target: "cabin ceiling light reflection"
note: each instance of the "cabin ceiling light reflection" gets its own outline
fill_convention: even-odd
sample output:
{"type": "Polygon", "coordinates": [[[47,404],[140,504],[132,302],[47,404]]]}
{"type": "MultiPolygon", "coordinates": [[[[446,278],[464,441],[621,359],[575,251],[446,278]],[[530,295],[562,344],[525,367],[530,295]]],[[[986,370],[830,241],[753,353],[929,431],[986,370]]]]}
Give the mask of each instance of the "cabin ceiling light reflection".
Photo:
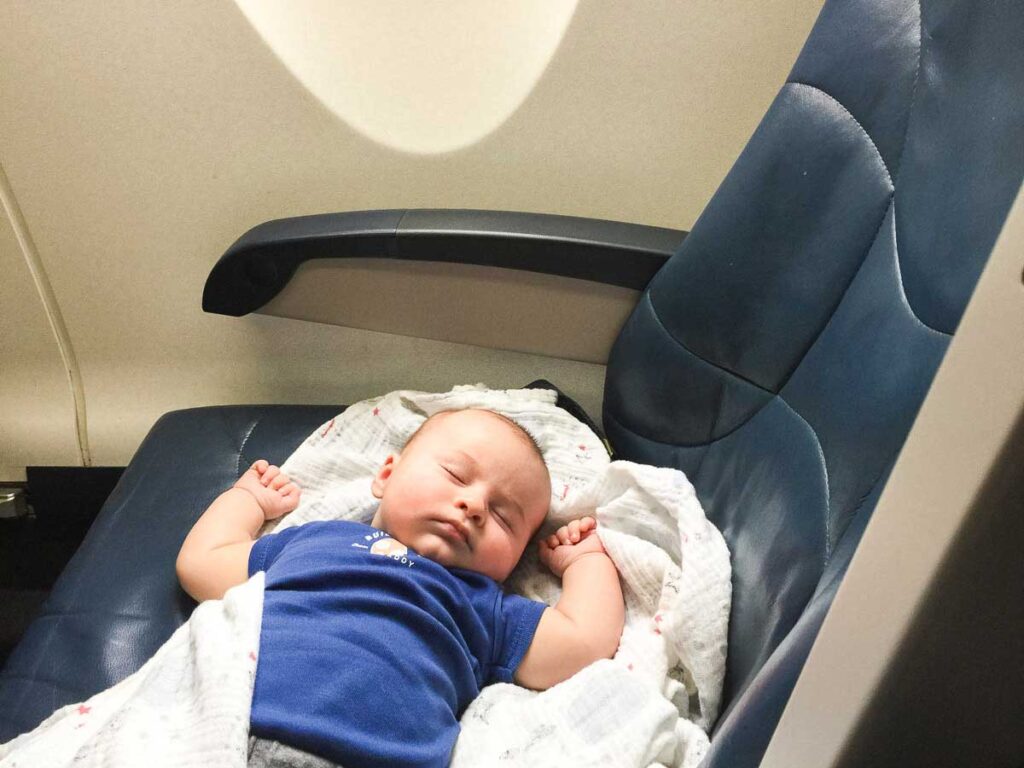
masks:
{"type": "Polygon", "coordinates": [[[577,0],[431,0],[412,3],[393,0],[295,0],[286,3],[263,0],[234,0],[243,13],[289,71],[325,106],[356,130],[375,141],[403,151],[426,154],[450,151],[475,143],[505,122],[528,96],[550,62],[575,11],[577,0]]]}

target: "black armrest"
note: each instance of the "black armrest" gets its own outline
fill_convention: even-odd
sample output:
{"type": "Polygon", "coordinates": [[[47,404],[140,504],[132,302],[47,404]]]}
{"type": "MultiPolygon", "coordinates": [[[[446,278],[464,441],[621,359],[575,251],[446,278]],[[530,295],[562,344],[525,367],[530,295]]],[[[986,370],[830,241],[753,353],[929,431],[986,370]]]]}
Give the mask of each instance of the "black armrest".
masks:
{"type": "Polygon", "coordinates": [[[501,211],[415,209],[364,211],[306,216],[270,221],[252,228],[234,243],[212,268],[205,285],[202,305],[205,312],[239,316],[252,312],[271,300],[285,286],[302,262],[320,258],[382,258],[445,262],[502,267],[584,279],[642,290],[688,234],[684,231],[596,219],[501,211]]]}

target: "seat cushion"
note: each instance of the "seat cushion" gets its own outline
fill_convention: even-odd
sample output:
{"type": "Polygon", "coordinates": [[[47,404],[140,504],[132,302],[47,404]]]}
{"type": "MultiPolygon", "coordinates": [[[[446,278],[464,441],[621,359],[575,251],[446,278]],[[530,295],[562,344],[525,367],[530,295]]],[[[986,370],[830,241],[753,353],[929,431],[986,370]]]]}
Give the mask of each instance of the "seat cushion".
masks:
{"type": "Polygon", "coordinates": [[[175,411],[162,416],[148,434],[36,618],[0,673],[0,744],[31,729],[59,707],[88,698],[137,670],[190,615],[196,603],[180,588],[175,572],[176,556],[189,529],[211,502],[259,457],[281,464],[314,429],[342,410],[343,406],[224,406],[175,411]]]}

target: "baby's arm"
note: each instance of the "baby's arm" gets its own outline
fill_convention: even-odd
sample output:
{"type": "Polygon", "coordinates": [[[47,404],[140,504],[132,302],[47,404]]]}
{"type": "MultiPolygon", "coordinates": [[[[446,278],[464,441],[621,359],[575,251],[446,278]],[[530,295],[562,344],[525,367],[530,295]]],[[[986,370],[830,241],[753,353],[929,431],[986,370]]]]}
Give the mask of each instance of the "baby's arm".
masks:
{"type": "Polygon", "coordinates": [[[264,460],[258,460],[233,486],[218,497],[197,521],[184,541],[176,562],[176,570],[181,585],[195,600],[220,599],[228,589],[248,580],[248,560],[255,535],[266,520],[277,518],[295,509],[299,501],[300,489],[275,467],[264,460]]]}
{"type": "Polygon", "coordinates": [[[565,680],[594,661],[613,656],[618,646],[624,623],[624,603],[617,571],[596,534],[596,521],[589,516],[566,525],[539,544],[541,561],[564,580],[562,595],[557,605],[544,611],[532,642],[515,674],[516,682],[529,688],[543,690],[565,680]]]}

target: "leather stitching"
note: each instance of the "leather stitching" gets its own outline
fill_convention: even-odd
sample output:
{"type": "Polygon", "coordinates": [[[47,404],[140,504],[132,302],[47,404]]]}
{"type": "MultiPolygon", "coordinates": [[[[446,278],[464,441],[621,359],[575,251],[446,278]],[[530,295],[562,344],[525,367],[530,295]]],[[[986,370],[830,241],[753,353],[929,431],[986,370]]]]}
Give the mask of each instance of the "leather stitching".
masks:
{"type": "MultiPolygon", "coordinates": [[[[919,37],[917,57],[917,65],[908,110],[907,122],[898,158],[897,181],[901,175],[903,167],[902,162],[913,118],[920,77],[923,47],[923,31],[922,8],[920,0],[916,4],[918,12],[918,27],[919,37]]],[[[894,205],[893,235],[895,246],[895,257],[897,273],[899,277],[900,291],[903,299],[912,316],[927,329],[950,336],[953,334],[933,328],[924,323],[910,304],[903,281],[900,257],[900,249],[896,232],[895,216],[896,214],[894,205]]],[[[896,193],[894,189],[894,203],[896,193]]]]}
{"type": "MultiPolygon", "coordinates": [[[[654,306],[649,291],[641,298],[641,303],[646,300],[652,315],[666,337],[681,349],[712,368],[746,383],[772,396],[759,408],[754,411],[746,418],[727,432],[714,439],[709,438],[708,442],[691,444],[677,443],[667,443],[647,436],[618,422],[623,427],[644,438],[660,444],[682,447],[697,447],[710,445],[732,435],[748,423],[770,403],[772,398],[777,397],[777,393],[760,386],[731,371],[696,354],[672,334],[662,322],[654,306]]],[[[717,415],[714,423],[717,423],[717,415]]]]}
{"type": "Polygon", "coordinates": [[[898,165],[896,178],[898,179],[902,171],[902,157],[905,149],[910,127],[914,112],[914,108],[920,76],[923,44],[923,34],[922,11],[920,0],[915,3],[918,13],[918,27],[919,37],[917,55],[917,64],[909,104],[907,123],[897,160],[898,165]]]}
{"type": "Polygon", "coordinates": [[[889,203],[883,212],[875,232],[864,251],[860,263],[850,279],[828,317],[796,363],[785,378],[779,389],[780,393],[785,390],[792,378],[801,367],[804,361],[817,344],[834,319],[836,314],[845,301],[851,287],[858,277],[870,251],[878,239],[890,208],[893,204],[893,198],[890,193],[889,203]]]}
{"type": "Polygon", "coordinates": [[[259,418],[253,421],[245,435],[238,450],[238,453],[236,461],[236,475],[240,476],[242,473],[241,465],[242,455],[246,444],[253,432],[259,421],[259,418]]]}
{"type": "Polygon", "coordinates": [[[83,615],[90,616],[99,614],[116,617],[149,621],[155,619],[155,614],[144,614],[119,611],[109,611],[102,608],[95,608],[86,610],[50,611],[39,614],[36,619],[41,620],[62,618],[66,617],[83,615]]]}
{"type": "Polygon", "coordinates": [[[863,126],[846,107],[833,96],[819,87],[805,83],[794,81],[788,81],[787,85],[796,86],[811,89],[823,95],[832,101],[836,105],[850,118],[867,140],[870,146],[873,150],[880,164],[889,183],[890,190],[895,190],[895,185],[889,169],[875,143],[871,136],[863,126]]]}
{"type": "Polygon", "coordinates": [[[807,427],[814,441],[824,476],[824,482],[826,501],[825,528],[825,551],[824,564],[828,564],[831,554],[831,539],[830,530],[831,508],[830,487],[827,466],[819,436],[807,420],[802,416],[780,395],[777,399],[807,427]]]}
{"type": "Polygon", "coordinates": [[[906,294],[902,273],[899,252],[899,245],[896,237],[895,226],[895,200],[893,200],[893,248],[894,252],[893,257],[900,297],[902,302],[912,318],[924,329],[933,333],[949,338],[951,338],[953,334],[933,327],[924,322],[917,314],[912,307],[906,294]]]}
{"type": "Polygon", "coordinates": [[[714,368],[732,376],[758,389],[771,395],[775,396],[777,393],[758,384],[746,378],[741,375],[703,357],[692,350],[684,343],[671,333],[660,318],[654,305],[649,291],[647,291],[640,301],[646,300],[649,306],[652,315],[665,335],[680,348],[697,359],[714,368]]]}
{"type": "MultiPolygon", "coordinates": [[[[831,537],[830,533],[831,501],[827,465],[820,440],[815,430],[785,399],[776,394],[764,407],[777,399],[806,426],[810,433],[816,446],[824,477],[826,497],[824,563],[827,563],[831,555],[831,537]]],[[[604,419],[613,422],[621,428],[644,440],[664,446],[693,448],[700,447],[708,447],[726,438],[737,430],[703,444],[685,445],[665,442],[646,435],[634,428],[626,425],[610,414],[605,414],[604,419]]],[[[749,419],[736,428],[738,429],[748,423],[749,419]]],[[[703,455],[700,463],[703,464],[703,455]]]]}

